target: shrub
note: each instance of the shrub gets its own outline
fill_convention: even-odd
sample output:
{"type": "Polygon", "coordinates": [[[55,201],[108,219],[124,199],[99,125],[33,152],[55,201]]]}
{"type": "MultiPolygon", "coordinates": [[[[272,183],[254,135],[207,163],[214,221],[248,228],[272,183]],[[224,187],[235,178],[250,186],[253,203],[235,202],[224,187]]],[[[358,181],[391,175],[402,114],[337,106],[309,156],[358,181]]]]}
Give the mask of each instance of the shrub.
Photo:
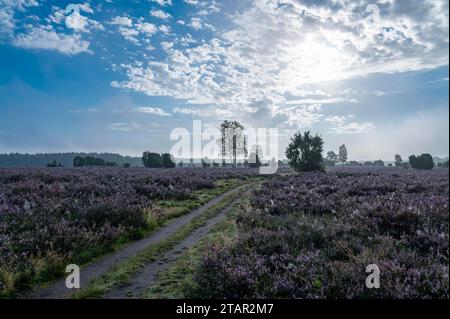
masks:
{"type": "Polygon", "coordinates": [[[163,159],[161,155],[160,154],[147,151],[143,153],[142,160],[144,166],[146,167],[155,168],[159,168],[163,167],[163,159]]]}
{"type": "Polygon", "coordinates": [[[175,168],[175,163],[172,159],[172,157],[169,153],[165,153],[163,154],[162,155],[162,166],[165,168],[175,168]]]}
{"type": "Polygon", "coordinates": [[[433,169],[434,165],[433,157],[429,154],[423,154],[419,156],[411,155],[409,158],[409,162],[412,168],[419,169],[433,169]]]}
{"type": "Polygon", "coordinates": [[[286,156],[289,161],[289,165],[293,168],[298,172],[309,171],[313,171],[315,170],[320,171],[324,171],[324,164],[322,156],[323,144],[323,140],[319,135],[311,136],[310,132],[308,131],[303,135],[299,132],[294,135],[291,139],[291,142],[288,147],[286,151],[286,156]]]}

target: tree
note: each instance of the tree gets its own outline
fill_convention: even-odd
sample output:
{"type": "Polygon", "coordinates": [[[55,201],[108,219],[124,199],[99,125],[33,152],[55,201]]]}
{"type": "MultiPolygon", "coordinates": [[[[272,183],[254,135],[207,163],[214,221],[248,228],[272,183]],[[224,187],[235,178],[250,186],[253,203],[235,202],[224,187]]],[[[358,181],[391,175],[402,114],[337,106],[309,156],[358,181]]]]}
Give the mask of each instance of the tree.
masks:
{"type": "Polygon", "coordinates": [[[379,160],[375,160],[373,163],[374,166],[384,167],[385,166],[384,162],[380,159],[379,160]]]}
{"type": "Polygon", "coordinates": [[[154,153],[147,151],[143,153],[142,160],[144,166],[147,167],[154,168],[158,168],[162,167],[162,159],[161,155],[157,153],[154,153]]]}
{"type": "Polygon", "coordinates": [[[76,167],[81,167],[85,166],[85,162],[83,157],[79,156],[76,156],[73,161],[73,166],[76,167]]]}
{"type": "Polygon", "coordinates": [[[278,160],[278,167],[283,167],[284,165],[284,164],[282,160],[278,160]]]}
{"type": "Polygon", "coordinates": [[[348,158],[348,155],[347,150],[345,144],[344,144],[339,147],[339,154],[338,156],[339,162],[344,163],[346,163],[348,158]]]}
{"type": "Polygon", "coordinates": [[[172,159],[172,157],[169,153],[165,153],[163,154],[162,155],[162,166],[165,168],[175,168],[175,163],[172,159]]]}
{"type": "Polygon", "coordinates": [[[433,157],[429,154],[423,154],[419,156],[417,156],[413,155],[409,156],[409,162],[412,168],[419,169],[433,169],[434,165],[433,157]]]}
{"type": "Polygon", "coordinates": [[[325,164],[328,166],[334,166],[338,159],[338,157],[334,151],[331,151],[327,152],[327,155],[325,160],[325,164]]]}
{"type": "Polygon", "coordinates": [[[308,130],[303,135],[299,132],[294,135],[291,139],[291,141],[286,151],[286,156],[289,161],[289,165],[293,168],[298,172],[307,171],[312,171],[316,170],[323,171],[324,169],[324,165],[322,156],[323,146],[323,142],[322,138],[318,135],[312,136],[308,130]]]}
{"type": "Polygon", "coordinates": [[[239,122],[235,121],[229,121],[225,120],[221,125],[221,138],[219,142],[220,146],[223,165],[225,164],[225,157],[230,156],[233,162],[233,166],[236,167],[237,159],[237,155],[244,155],[244,157],[247,157],[247,139],[244,133],[244,128],[239,122]]]}
{"type": "Polygon", "coordinates": [[[327,153],[327,158],[326,156],[327,160],[328,160],[332,162],[336,162],[338,159],[338,157],[334,151],[330,151],[328,152],[327,153]]]}
{"type": "Polygon", "coordinates": [[[395,157],[395,166],[398,167],[402,167],[402,165],[403,161],[401,156],[400,154],[396,154],[395,157]]]}

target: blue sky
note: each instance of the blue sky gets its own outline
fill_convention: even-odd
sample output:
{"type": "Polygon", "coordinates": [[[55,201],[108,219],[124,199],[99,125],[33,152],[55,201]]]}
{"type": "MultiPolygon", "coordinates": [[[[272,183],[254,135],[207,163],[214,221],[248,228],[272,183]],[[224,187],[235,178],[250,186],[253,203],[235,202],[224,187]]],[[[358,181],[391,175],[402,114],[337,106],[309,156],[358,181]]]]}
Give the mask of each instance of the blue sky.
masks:
{"type": "Polygon", "coordinates": [[[358,160],[392,159],[395,153],[403,155],[426,152],[440,156],[449,156],[448,58],[448,0],[410,1],[286,0],[206,1],[200,0],[82,1],[0,0],[0,153],[13,152],[105,151],[139,156],[143,150],[168,151],[174,143],[168,138],[172,129],[182,126],[192,131],[192,119],[200,119],[205,127],[216,127],[225,119],[236,119],[250,127],[277,127],[280,133],[279,146],[281,156],[293,132],[309,130],[324,136],[326,152],[346,143],[350,158],[358,160]]]}

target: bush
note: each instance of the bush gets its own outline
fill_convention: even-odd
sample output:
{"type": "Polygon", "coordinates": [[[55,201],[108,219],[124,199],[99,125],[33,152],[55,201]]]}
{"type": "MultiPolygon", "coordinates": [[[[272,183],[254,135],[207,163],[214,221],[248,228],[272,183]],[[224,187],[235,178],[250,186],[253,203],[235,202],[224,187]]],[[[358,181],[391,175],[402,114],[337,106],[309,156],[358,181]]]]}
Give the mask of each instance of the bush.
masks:
{"type": "Polygon", "coordinates": [[[169,153],[165,153],[163,154],[162,155],[162,166],[165,168],[175,168],[175,163],[172,159],[171,155],[169,153]]]}
{"type": "Polygon", "coordinates": [[[323,144],[323,140],[319,135],[311,136],[310,132],[308,131],[303,135],[299,132],[295,134],[292,138],[290,143],[286,151],[286,156],[289,161],[289,165],[293,168],[298,172],[311,171],[324,171],[324,162],[322,156],[323,144]]]}
{"type": "Polygon", "coordinates": [[[433,169],[434,165],[433,157],[429,154],[423,154],[419,156],[411,155],[409,158],[409,162],[412,168],[419,169],[433,169]]]}
{"type": "Polygon", "coordinates": [[[163,159],[161,155],[157,153],[154,153],[147,151],[143,153],[142,160],[143,164],[145,167],[156,168],[161,168],[163,165],[163,159]]]}

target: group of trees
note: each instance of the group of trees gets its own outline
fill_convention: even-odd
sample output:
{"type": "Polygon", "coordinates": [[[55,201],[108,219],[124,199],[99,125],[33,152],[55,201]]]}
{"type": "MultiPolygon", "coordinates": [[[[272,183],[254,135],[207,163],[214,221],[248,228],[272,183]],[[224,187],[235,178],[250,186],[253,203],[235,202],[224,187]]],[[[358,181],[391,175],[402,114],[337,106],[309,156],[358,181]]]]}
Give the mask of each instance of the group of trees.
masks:
{"type": "Polygon", "coordinates": [[[15,153],[5,154],[0,154],[0,167],[9,167],[13,168],[26,167],[38,168],[47,166],[48,163],[51,168],[55,160],[57,165],[60,163],[62,167],[72,167],[74,158],[77,157],[83,157],[89,156],[103,159],[108,162],[115,162],[119,167],[128,163],[131,166],[141,166],[141,157],[128,156],[124,156],[114,153],[97,153],[75,152],[63,152],[59,153],[48,153],[26,154],[15,153]]]}
{"type": "Polygon", "coordinates": [[[408,162],[404,162],[401,156],[402,155],[396,154],[394,157],[394,163],[395,167],[411,168],[418,169],[433,169],[435,165],[434,162],[433,158],[430,154],[426,153],[419,155],[410,155],[408,159],[408,162]]]}
{"type": "MultiPolygon", "coordinates": [[[[313,135],[308,131],[303,133],[297,132],[291,139],[285,153],[290,166],[297,171],[323,171],[326,166],[333,166],[337,163],[348,164],[348,152],[345,144],[340,146],[337,154],[333,151],[328,151],[325,160],[322,156],[323,148],[323,140],[320,135],[313,135]]],[[[231,158],[233,166],[259,167],[263,165],[261,160],[262,154],[261,146],[253,145],[249,155],[248,150],[247,137],[244,133],[244,129],[243,125],[236,121],[229,121],[225,120],[220,127],[221,135],[218,141],[223,166],[225,166],[225,157],[231,158]],[[244,162],[237,163],[237,159],[239,155],[244,155],[244,162]]],[[[170,154],[166,153],[162,154],[147,151],[143,153],[142,162],[145,167],[162,168],[172,168],[176,166],[170,154]]],[[[428,154],[423,154],[419,156],[411,155],[409,158],[409,163],[404,163],[400,154],[395,154],[395,167],[409,167],[420,169],[430,169],[434,167],[433,158],[428,154]]],[[[380,159],[372,162],[366,162],[363,164],[350,160],[350,164],[359,165],[384,167],[385,163],[380,159]]],[[[205,158],[201,160],[203,167],[219,166],[219,164],[205,158]]]]}
{"type": "Polygon", "coordinates": [[[419,156],[413,155],[409,156],[409,164],[410,164],[412,168],[421,169],[433,169],[434,167],[434,162],[432,156],[429,154],[423,154],[419,156]]]}
{"type": "Polygon", "coordinates": [[[145,167],[154,168],[175,168],[175,163],[172,159],[171,155],[169,153],[165,153],[161,154],[147,151],[143,153],[142,158],[142,162],[145,167]]]}
{"type": "Polygon", "coordinates": [[[345,144],[344,144],[339,147],[338,155],[333,151],[331,151],[327,152],[327,155],[325,159],[325,164],[328,166],[333,166],[337,163],[346,163],[348,159],[348,153],[345,144]]]}
{"type": "MultiPolygon", "coordinates": [[[[314,170],[323,171],[325,164],[332,163],[333,166],[336,162],[347,163],[347,150],[344,144],[339,149],[339,155],[337,155],[332,151],[328,152],[325,161],[322,157],[323,139],[318,135],[312,136],[308,130],[303,135],[299,132],[294,135],[286,151],[286,156],[289,161],[289,165],[297,171],[312,171],[314,170]]],[[[433,157],[429,154],[423,154],[419,156],[413,155],[409,156],[409,163],[404,163],[400,155],[396,154],[394,158],[396,167],[402,167],[407,168],[411,167],[417,169],[432,169],[434,165],[433,157]]],[[[385,165],[382,160],[377,160],[372,162],[365,162],[363,166],[375,166],[384,167],[385,165]]],[[[440,167],[448,167],[448,161],[441,163],[440,167]]],[[[354,163],[360,165],[359,163],[353,161],[349,163],[354,163]]]]}
{"type": "Polygon", "coordinates": [[[113,162],[105,161],[104,159],[91,156],[82,157],[80,156],[76,156],[73,160],[73,166],[76,167],[83,167],[102,166],[106,166],[110,167],[117,166],[117,163],[113,162]]]}

